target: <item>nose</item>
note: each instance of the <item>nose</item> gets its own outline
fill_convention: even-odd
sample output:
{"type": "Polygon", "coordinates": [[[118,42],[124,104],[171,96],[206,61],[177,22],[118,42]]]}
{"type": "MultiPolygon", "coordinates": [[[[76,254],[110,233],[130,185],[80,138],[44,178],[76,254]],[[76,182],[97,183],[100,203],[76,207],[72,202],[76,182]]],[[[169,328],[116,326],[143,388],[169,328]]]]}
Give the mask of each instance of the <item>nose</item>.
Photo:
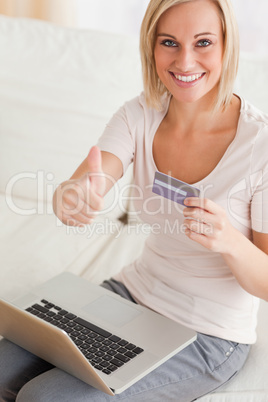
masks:
{"type": "Polygon", "coordinates": [[[176,60],[175,61],[175,65],[178,70],[184,73],[186,73],[193,70],[193,69],[195,65],[195,59],[193,50],[187,47],[182,47],[177,54],[176,60]]]}

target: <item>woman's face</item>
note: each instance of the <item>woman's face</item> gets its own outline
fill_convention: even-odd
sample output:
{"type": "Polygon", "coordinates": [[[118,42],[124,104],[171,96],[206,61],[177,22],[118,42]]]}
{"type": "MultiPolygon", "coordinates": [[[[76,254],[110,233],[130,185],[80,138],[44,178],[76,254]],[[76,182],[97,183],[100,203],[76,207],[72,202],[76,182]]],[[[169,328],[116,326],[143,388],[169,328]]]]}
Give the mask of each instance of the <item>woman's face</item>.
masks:
{"type": "Polygon", "coordinates": [[[161,81],[177,101],[189,103],[197,101],[206,96],[213,99],[217,91],[217,85],[221,76],[223,47],[223,38],[222,25],[217,7],[214,3],[209,0],[195,0],[190,2],[176,5],[167,10],[160,18],[158,22],[155,48],[154,53],[157,73],[161,81]]]}

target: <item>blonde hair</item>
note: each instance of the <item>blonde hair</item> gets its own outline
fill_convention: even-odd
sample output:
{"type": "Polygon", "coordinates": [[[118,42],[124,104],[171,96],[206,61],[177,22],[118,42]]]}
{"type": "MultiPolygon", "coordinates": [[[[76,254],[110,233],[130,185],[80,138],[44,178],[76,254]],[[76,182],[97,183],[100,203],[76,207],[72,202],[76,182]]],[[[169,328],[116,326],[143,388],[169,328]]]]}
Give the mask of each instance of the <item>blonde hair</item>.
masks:
{"type": "MultiPolygon", "coordinates": [[[[141,26],[140,39],[140,50],[142,66],[144,90],[147,106],[162,110],[162,98],[164,94],[169,94],[169,92],[159,79],[156,69],[154,57],[154,50],[156,38],[157,24],[162,14],[171,7],[179,4],[199,0],[151,0],[148,6],[141,26]]],[[[237,73],[239,61],[239,35],[235,17],[231,3],[231,0],[211,0],[218,8],[220,17],[222,22],[223,38],[223,62],[221,75],[218,86],[218,93],[214,107],[214,111],[224,108],[230,103],[232,96],[234,83],[237,73]]]]}

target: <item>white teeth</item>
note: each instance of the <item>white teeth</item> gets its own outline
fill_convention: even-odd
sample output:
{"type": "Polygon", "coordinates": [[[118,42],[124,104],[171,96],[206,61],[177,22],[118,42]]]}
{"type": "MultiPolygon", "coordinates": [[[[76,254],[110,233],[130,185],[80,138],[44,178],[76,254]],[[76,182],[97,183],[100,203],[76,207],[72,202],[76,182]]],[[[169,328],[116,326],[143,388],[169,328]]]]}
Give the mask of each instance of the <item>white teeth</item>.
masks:
{"type": "Polygon", "coordinates": [[[176,79],[177,79],[183,82],[192,82],[198,79],[202,76],[202,74],[198,74],[190,76],[183,76],[174,74],[176,79]]]}

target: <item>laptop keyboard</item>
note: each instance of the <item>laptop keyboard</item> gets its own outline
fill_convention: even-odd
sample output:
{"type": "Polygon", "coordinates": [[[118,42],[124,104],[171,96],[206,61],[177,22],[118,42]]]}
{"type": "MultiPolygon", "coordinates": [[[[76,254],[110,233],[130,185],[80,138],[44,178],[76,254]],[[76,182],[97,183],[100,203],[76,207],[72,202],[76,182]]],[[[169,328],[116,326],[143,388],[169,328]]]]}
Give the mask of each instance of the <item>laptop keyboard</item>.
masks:
{"type": "Polygon", "coordinates": [[[143,349],[83,319],[42,298],[41,303],[37,303],[26,309],[30,313],[65,331],[94,368],[103,372],[108,375],[110,374],[143,352],[143,349]]]}

